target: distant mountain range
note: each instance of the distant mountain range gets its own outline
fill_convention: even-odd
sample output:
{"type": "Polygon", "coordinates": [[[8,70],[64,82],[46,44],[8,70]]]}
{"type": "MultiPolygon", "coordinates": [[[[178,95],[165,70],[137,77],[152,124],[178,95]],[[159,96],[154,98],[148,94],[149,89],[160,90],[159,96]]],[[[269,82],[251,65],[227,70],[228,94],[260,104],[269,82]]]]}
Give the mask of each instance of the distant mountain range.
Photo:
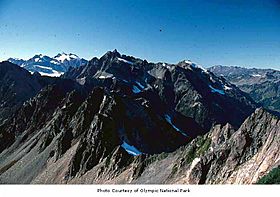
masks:
{"type": "Polygon", "coordinates": [[[20,59],[14,58],[9,58],[8,61],[12,63],[16,64],[32,73],[37,72],[41,74],[39,75],[45,76],[58,77],[60,76],[67,71],[70,67],[74,67],[75,68],[86,64],[87,60],[78,57],[77,55],[73,54],[59,53],[59,54],[55,56],[52,59],[51,57],[40,54],[41,55],[36,55],[33,57],[27,60],[20,59]]]}
{"type": "Polygon", "coordinates": [[[250,96],[228,81],[224,77],[218,76],[188,60],[184,60],[175,65],[163,62],[155,63],[122,54],[115,50],[109,51],[100,58],[94,57],[86,64],[78,66],[69,66],[61,77],[43,77],[37,73],[32,74],[21,67],[7,61],[0,62],[0,183],[75,183],[98,184],[102,183],[121,184],[127,183],[140,184],[150,183],[165,184],[248,184],[257,183],[263,177],[278,168],[280,159],[279,151],[280,123],[279,117],[262,108],[250,96]]]}
{"type": "Polygon", "coordinates": [[[224,77],[228,81],[233,84],[234,84],[243,91],[247,93],[257,102],[268,109],[275,111],[280,113],[280,71],[271,69],[259,69],[253,68],[251,69],[233,66],[215,66],[208,69],[216,75],[224,77]]]}

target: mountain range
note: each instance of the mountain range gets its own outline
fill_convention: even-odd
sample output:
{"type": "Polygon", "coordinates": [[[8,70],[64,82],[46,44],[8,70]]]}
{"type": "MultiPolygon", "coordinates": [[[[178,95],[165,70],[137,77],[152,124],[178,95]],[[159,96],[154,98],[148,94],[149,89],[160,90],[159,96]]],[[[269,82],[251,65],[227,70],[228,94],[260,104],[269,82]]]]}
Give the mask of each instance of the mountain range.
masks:
{"type": "Polygon", "coordinates": [[[25,66],[19,66],[7,61],[0,63],[0,116],[1,120],[0,129],[0,183],[84,183],[88,184],[113,183],[122,184],[126,183],[141,184],[150,183],[167,184],[224,184],[228,183],[249,184],[256,183],[279,168],[280,157],[279,153],[280,117],[264,108],[249,95],[224,77],[218,76],[190,61],[182,61],[177,64],[153,63],[135,57],[123,55],[115,50],[109,51],[100,58],[93,58],[85,64],[67,67],[61,77],[42,76],[36,72],[32,74],[25,70],[25,66]]]}
{"type": "Polygon", "coordinates": [[[64,53],[60,53],[58,54],[52,58],[51,57],[40,54],[41,55],[36,55],[33,57],[27,60],[20,59],[14,58],[9,58],[8,61],[26,69],[27,70],[32,73],[37,72],[44,76],[58,77],[60,76],[67,71],[70,67],[74,67],[75,68],[86,64],[87,60],[80,58],[76,55],[71,53],[69,54],[64,53]]]}
{"type": "Polygon", "coordinates": [[[271,69],[259,69],[253,68],[251,69],[234,66],[215,66],[208,69],[216,75],[224,77],[226,80],[235,85],[243,91],[249,94],[252,99],[259,103],[264,107],[270,110],[280,113],[280,71],[271,69]]]}

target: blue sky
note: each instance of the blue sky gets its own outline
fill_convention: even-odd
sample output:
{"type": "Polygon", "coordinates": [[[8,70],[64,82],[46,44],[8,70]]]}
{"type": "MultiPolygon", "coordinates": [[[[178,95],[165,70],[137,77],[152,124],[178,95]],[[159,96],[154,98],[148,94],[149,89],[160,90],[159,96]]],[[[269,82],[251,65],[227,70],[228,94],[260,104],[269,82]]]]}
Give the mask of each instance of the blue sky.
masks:
{"type": "Polygon", "coordinates": [[[95,56],[99,57],[109,50],[118,49],[121,53],[131,55],[152,61],[162,61],[174,63],[184,59],[189,59],[206,67],[213,65],[237,65],[251,67],[280,69],[280,0],[274,0],[178,0],[94,0],[35,0],[0,0],[0,59],[4,60],[10,57],[27,58],[40,53],[53,56],[60,52],[73,53],[85,58],[90,59],[95,56]]]}

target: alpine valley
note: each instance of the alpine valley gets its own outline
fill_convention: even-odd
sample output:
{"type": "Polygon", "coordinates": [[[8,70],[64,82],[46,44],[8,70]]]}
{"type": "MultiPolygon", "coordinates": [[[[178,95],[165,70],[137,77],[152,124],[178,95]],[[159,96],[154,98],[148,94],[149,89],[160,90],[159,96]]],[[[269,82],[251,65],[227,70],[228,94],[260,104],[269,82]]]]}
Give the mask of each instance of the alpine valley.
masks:
{"type": "Polygon", "coordinates": [[[0,63],[0,183],[5,184],[136,184],[235,184],[280,183],[280,128],[279,111],[279,73],[275,71],[248,71],[246,76],[226,75],[222,67],[214,67],[208,70],[190,61],[182,61],[177,64],[153,63],[135,57],[122,55],[116,50],[105,53],[100,59],[95,57],[89,61],[72,54],[59,54],[53,58],[41,55],[37,55],[28,60],[11,59],[0,63]],[[273,85],[273,90],[268,89],[273,85]]]}

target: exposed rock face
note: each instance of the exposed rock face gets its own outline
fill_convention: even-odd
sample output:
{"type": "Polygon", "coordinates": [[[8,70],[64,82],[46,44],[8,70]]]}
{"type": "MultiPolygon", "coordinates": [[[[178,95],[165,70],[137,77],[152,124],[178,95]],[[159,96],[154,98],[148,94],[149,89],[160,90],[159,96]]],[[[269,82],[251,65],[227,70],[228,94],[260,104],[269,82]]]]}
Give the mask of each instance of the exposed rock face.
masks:
{"type": "Polygon", "coordinates": [[[2,62],[0,65],[0,121],[1,123],[19,108],[22,103],[26,100],[36,95],[43,86],[34,78],[32,76],[27,70],[22,69],[15,65],[8,62],[2,62]]]}
{"type": "Polygon", "coordinates": [[[253,183],[275,166],[279,159],[277,140],[279,140],[279,120],[264,110],[260,109],[247,118],[255,109],[257,105],[251,98],[234,86],[224,80],[188,61],[181,62],[176,65],[161,63],[156,64],[120,54],[116,51],[106,53],[101,59],[94,58],[85,66],[69,70],[62,78],[52,79],[36,75],[30,76],[36,79],[42,88],[18,107],[15,113],[0,126],[0,183],[193,183],[197,184],[210,183],[253,183]],[[245,170],[251,170],[254,177],[246,178],[245,170]],[[271,155],[266,159],[266,153],[271,155]]]}
{"type": "MultiPolygon", "coordinates": [[[[236,132],[228,125],[223,127],[217,126],[210,132],[201,139],[196,139],[184,148],[182,148],[175,153],[176,163],[172,163],[173,166],[170,174],[171,178],[166,178],[161,180],[157,178],[157,174],[151,175],[151,168],[156,168],[159,164],[147,168],[136,181],[145,179],[147,170],[151,177],[155,177],[154,180],[149,178],[150,183],[163,183],[194,184],[229,184],[249,184],[256,183],[260,177],[262,177],[272,169],[278,166],[280,161],[279,147],[280,131],[280,122],[278,118],[266,112],[262,109],[259,109],[246,120],[236,132]]],[[[165,163],[169,156],[158,163],[165,163]]]]}
{"type": "Polygon", "coordinates": [[[32,183],[116,183],[120,184],[124,183],[141,184],[153,183],[184,184],[250,184],[255,183],[272,169],[278,166],[280,161],[279,148],[280,123],[279,119],[262,109],[257,109],[241,126],[236,132],[233,127],[228,124],[224,126],[216,125],[210,132],[203,136],[195,139],[188,144],[171,153],[165,153],[154,155],[141,155],[134,157],[130,155],[120,147],[116,146],[111,153],[103,158],[91,169],[86,172],[73,177],[69,176],[69,169],[71,169],[71,161],[75,160],[75,154],[78,146],[76,142],[59,160],[49,159],[45,168],[33,179],[32,183]]]}
{"type": "MultiPolygon", "coordinates": [[[[229,124],[222,127],[218,125],[210,132],[204,136],[196,139],[186,146],[180,148],[173,153],[156,155],[152,156],[135,158],[133,162],[115,177],[111,180],[103,179],[102,183],[121,183],[125,182],[134,183],[147,183],[190,184],[250,184],[255,183],[272,169],[279,166],[280,158],[279,150],[280,128],[280,122],[278,118],[261,109],[258,110],[248,118],[235,133],[233,129],[229,124]]],[[[96,176],[93,169],[86,174],[80,177],[74,178],[70,183],[77,183],[82,180],[86,180],[91,183],[101,182],[89,177],[96,176]]]]}
{"type": "Polygon", "coordinates": [[[60,83],[61,79],[57,78],[46,77],[42,77],[36,73],[32,75],[26,70],[16,65],[6,61],[0,63],[0,121],[0,126],[3,121],[9,118],[21,107],[24,102],[38,94],[40,90],[45,87],[53,84],[60,83]]]}
{"type": "Polygon", "coordinates": [[[280,113],[280,102],[278,98],[280,97],[280,71],[276,70],[268,69],[250,69],[238,67],[228,66],[215,66],[208,69],[216,75],[221,76],[225,78],[230,82],[234,84],[238,87],[243,91],[249,94],[255,101],[259,103],[266,108],[280,113]]]}
{"type": "Polygon", "coordinates": [[[152,105],[157,112],[162,113],[172,113],[177,112],[182,115],[193,119],[206,130],[210,129],[212,125],[218,123],[225,124],[228,122],[238,128],[245,118],[249,116],[254,110],[256,106],[255,102],[244,93],[221,78],[219,78],[214,75],[190,62],[186,61],[181,62],[176,65],[164,63],[155,64],[132,57],[120,54],[116,51],[106,53],[101,59],[93,58],[86,66],[72,69],[62,77],[73,79],[86,86],[92,86],[101,85],[125,95],[137,97],[144,99],[146,103],[152,105]]]}

